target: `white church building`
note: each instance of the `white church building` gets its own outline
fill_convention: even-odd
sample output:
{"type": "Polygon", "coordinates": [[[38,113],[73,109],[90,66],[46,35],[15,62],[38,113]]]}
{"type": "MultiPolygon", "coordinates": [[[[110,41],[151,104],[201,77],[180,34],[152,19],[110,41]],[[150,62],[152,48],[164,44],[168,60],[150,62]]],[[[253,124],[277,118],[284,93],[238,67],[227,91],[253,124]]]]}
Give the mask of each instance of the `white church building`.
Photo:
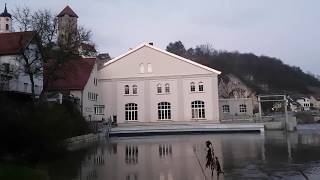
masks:
{"type": "Polygon", "coordinates": [[[130,50],[126,53],[115,58],[105,63],[104,67],[99,72],[99,85],[101,94],[102,102],[105,106],[105,118],[111,118],[119,124],[141,122],[139,123],[173,122],[210,122],[219,123],[218,86],[218,76],[221,72],[205,66],[155,47],[152,43],[145,43],[135,48],[130,50]]]}

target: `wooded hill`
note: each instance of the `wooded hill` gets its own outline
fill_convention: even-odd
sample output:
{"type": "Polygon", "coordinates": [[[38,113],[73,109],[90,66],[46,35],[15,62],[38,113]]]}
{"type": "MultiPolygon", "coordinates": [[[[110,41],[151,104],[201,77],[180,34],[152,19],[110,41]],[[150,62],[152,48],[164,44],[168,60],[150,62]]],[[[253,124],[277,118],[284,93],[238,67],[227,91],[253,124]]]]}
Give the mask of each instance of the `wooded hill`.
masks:
{"type": "Polygon", "coordinates": [[[263,56],[257,56],[251,53],[245,53],[222,51],[215,50],[210,44],[197,46],[196,48],[192,48],[186,49],[181,41],[177,41],[169,44],[165,50],[215,69],[222,71],[221,77],[229,73],[236,76],[252,89],[258,93],[298,93],[307,94],[312,93],[308,87],[320,87],[320,81],[312,75],[305,73],[298,67],[285,64],[279,59],[273,57],[263,56]]]}

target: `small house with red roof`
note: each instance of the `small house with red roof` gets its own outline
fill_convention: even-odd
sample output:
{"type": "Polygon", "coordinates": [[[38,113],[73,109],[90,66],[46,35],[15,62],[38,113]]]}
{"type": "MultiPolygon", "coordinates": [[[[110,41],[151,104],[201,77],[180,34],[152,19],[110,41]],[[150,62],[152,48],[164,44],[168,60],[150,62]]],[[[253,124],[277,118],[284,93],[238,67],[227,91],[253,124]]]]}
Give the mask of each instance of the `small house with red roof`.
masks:
{"type": "Polygon", "coordinates": [[[85,118],[89,121],[99,121],[103,119],[104,113],[104,106],[101,102],[101,95],[98,82],[98,74],[97,67],[96,58],[86,58],[79,56],[79,57],[68,59],[63,65],[60,69],[55,72],[56,77],[59,77],[55,80],[52,80],[48,85],[48,90],[49,94],[61,94],[64,96],[68,96],[75,100],[81,112],[85,118]]]}

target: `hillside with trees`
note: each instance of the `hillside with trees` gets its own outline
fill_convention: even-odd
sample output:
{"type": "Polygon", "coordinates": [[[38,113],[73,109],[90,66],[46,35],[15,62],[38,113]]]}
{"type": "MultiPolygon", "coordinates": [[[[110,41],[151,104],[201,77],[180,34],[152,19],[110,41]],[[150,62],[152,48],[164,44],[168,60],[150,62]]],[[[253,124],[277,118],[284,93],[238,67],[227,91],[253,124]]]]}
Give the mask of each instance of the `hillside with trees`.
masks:
{"type": "Polygon", "coordinates": [[[309,87],[320,87],[320,81],[312,75],[304,72],[298,67],[285,64],[279,59],[277,58],[265,56],[260,56],[250,53],[244,53],[223,51],[214,49],[210,44],[196,46],[195,48],[186,49],[181,41],[176,41],[168,45],[166,49],[168,51],[215,69],[222,71],[221,78],[228,74],[232,74],[236,76],[248,86],[258,93],[300,93],[305,94],[312,93],[309,87]]]}

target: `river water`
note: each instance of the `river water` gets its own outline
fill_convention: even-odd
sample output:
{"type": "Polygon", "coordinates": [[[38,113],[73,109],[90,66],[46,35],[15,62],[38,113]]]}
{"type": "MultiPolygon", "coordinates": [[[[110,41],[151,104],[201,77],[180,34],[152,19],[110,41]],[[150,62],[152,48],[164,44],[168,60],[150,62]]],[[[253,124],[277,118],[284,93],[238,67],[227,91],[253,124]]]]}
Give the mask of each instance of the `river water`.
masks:
{"type": "Polygon", "coordinates": [[[184,135],[156,136],[121,138],[112,138],[107,141],[102,141],[74,151],[62,158],[49,162],[43,163],[38,167],[46,170],[49,173],[51,180],[198,180],[219,179],[223,180],[236,179],[285,179],[296,180],[311,179],[320,180],[320,124],[299,126],[298,131],[293,133],[285,133],[281,131],[268,131],[263,134],[257,133],[235,133],[184,135]],[[205,142],[209,139],[213,144],[215,154],[219,159],[220,163],[225,174],[218,177],[215,172],[211,176],[211,170],[205,167],[206,161],[206,149],[205,142]]]}

